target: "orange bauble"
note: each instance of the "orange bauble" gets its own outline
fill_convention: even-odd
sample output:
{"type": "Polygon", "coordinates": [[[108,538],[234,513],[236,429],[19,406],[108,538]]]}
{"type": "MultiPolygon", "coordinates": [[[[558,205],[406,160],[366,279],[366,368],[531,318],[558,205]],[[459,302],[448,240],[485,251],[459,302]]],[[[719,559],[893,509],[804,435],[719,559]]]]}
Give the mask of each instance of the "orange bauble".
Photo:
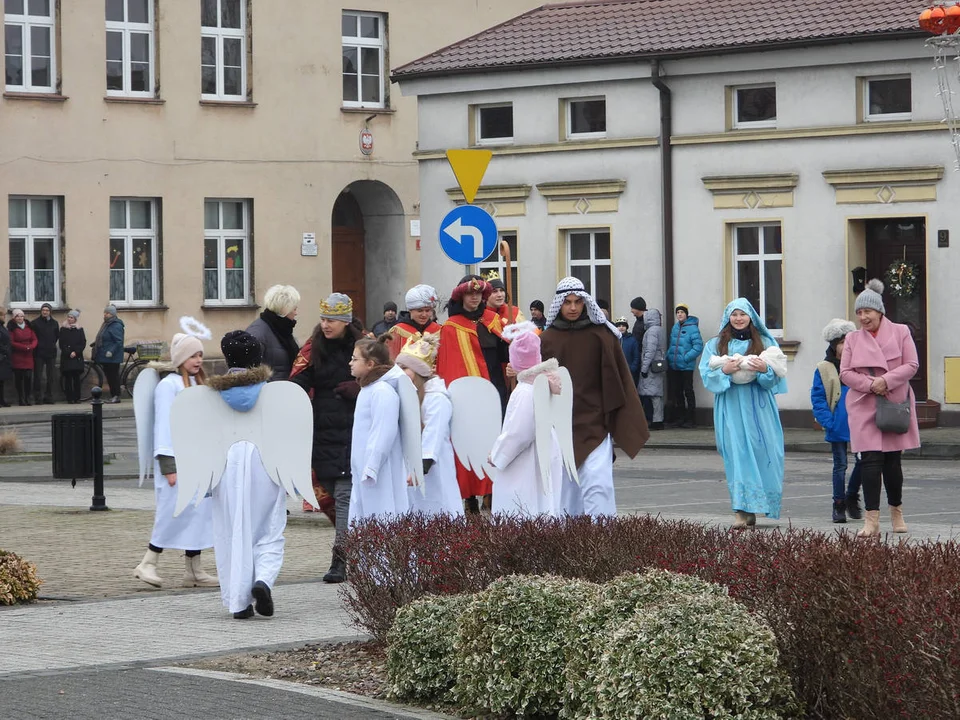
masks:
{"type": "Polygon", "coordinates": [[[932,32],[930,21],[932,10],[932,8],[928,8],[922,12],[919,17],[919,25],[921,29],[928,32],[932,32]]]}
{"type": "Polygon", "coordinates": [[[958,3],[945,9],[945,32],[948,34],[953,34],[960,30],[960,3],[958,3]]]}
{"type": "Polygon", "coordinates": [[[939,35],[944,33],[946,29],[946,11],[943,5],[939,5],[931,9],[930,22],[930,32],[932,32],[939,35]]]}

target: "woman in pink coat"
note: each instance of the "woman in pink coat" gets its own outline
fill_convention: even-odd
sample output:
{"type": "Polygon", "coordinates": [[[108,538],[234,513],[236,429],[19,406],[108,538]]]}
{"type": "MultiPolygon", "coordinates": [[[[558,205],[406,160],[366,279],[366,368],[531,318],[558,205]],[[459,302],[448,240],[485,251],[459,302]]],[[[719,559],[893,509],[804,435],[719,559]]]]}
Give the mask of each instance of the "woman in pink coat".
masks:
{"type": "Polygon", "coordinates": [[[852,451],[860,453],[862,485],[866,510],[864,526],[857,534],[862,537],[879,536],[879,509],[881,480],[885,487],[893,532],[908,532],[901,511],[903,478],[901,463],[902,451],[921,446],[915,408],[915,398],[909,383],[919,368],[917,351],[908,327],[887,320],[882,299],[883,284],[874,278],[857,298],[855,308],[861,329],[847,335],[840,368],[840,381],[849,387],[846,399],[852,451]],[[895,404],[910,399],[910,425],[906,433],[883,432],[875,425],[876,398],[880,394],[895,404]]]}

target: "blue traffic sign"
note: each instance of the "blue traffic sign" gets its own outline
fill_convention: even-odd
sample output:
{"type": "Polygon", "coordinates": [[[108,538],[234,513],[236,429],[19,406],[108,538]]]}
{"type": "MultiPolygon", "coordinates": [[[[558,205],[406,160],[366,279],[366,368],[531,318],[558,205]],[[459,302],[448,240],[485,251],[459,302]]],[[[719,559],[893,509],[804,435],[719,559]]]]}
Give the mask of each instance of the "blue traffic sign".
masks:
{"type": "Polygon", "coordinates": [[[480,207],[472,205],[462,205],[449,212],[443,219],[440,225],[440,245],[445,254],[456,263],[466,265],[478,263],[489,257],[496,247],[498,236],[498,231],[493,217],[480,207]]]}

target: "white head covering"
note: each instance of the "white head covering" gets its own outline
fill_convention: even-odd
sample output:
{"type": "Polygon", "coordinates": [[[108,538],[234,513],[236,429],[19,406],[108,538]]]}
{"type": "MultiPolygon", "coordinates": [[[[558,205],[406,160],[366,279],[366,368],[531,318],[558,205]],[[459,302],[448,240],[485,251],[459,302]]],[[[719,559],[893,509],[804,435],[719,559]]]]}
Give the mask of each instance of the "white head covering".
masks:
{"type": "Polygon", "coordinates": [[[407,291],[405,298],[405,306],[408,311],[417,309],[428,308],[435,308],[438,302],[437,291],[431,286],[424,284],[420,284],[407,291]]]}
{"type": "Polygon", "coordinates": [[[595,325],[605,325],[617,338],[621,337],[620,331],[608,319],[593,297],[585,291],[585,287],[582,281],[574,277],[565,277],[557,285],[556,293],[546,316],[546,327],[549,328],[557,318],[564,300],[570,294],[577,295],[584,299],[589,318],[595,325]]]}

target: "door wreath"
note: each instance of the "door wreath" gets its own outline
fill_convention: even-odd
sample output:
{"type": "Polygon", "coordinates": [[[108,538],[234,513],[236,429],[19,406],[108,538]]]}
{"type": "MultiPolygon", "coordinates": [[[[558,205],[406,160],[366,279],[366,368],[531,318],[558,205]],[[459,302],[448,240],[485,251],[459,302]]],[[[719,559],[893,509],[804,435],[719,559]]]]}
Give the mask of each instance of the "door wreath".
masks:
{"type": "Polygon", "coordinates": [[[915,262],[904,259],[892,262],[885,272],[885,281],[890,292],[894,297],[903,298],[912,298],[918,292],[920,273],[920,268],[915,262]]]}

